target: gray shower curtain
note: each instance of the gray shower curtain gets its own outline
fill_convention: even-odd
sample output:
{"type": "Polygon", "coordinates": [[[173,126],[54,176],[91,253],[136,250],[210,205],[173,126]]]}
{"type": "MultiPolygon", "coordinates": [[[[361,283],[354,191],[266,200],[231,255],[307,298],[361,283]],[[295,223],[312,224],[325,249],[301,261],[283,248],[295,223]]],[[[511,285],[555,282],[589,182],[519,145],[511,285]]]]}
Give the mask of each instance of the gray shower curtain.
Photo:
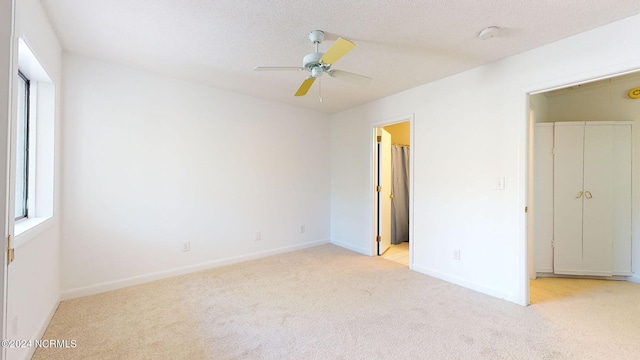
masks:
{"type": "Polygon", "coordinates": [[[409,240],[409,150],[409,146],[401,145],[392,145],[392,191],[393,197],[392,201],[391,222],[391,244],[398,244],[409,240]]]}

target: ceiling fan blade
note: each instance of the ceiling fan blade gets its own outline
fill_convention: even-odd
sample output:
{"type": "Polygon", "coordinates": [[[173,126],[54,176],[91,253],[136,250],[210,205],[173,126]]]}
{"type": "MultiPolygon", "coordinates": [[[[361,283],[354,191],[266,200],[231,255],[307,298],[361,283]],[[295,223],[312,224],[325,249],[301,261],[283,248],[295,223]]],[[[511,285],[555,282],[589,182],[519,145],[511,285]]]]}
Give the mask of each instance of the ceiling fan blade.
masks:
{"type": "Polygon", "coordinates": [[[348,40],[342,38],[338,38],[322,57],[320,61],[326,64],[333,64],[343,56],[353,49],[355,46],[355,44],[348,40]]]}
{"type": "Polygon", "coordinates": [[[365,76],[345,71],[337,70],[330,70],[326,72],[332,77],[338,78],[347,81],[356,85],[365,86],[371,83],[372,78],[365,76]]]}
{"type": "Polygon", "coordinates": [[[300,67],[254,67],[254,71],[297,71],[304,70],[304,68],[300,67]]]}
{"type": "Polygon", "coordinates": [[[295,94],[295,96],[305,96],[312,85],[314,83],[315,79],[314,77],[309,77],[303,82],[295,94]]]}

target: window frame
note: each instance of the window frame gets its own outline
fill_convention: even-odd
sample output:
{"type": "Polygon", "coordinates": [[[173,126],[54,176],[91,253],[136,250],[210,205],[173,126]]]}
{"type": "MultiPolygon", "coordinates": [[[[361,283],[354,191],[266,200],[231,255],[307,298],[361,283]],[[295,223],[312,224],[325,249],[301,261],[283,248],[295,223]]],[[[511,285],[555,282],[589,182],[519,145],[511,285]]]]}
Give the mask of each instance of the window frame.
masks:
{"type": "MultiPolygon", "coordinates": [[[[31,112],[31,80],[20,71],[18,71],[19,81],[23,81],[25,86],[24,92],[20,92],[17,96],[24,96],[24,109],[22,109],[24,116],[23,123],[18,119],[17,124],[24,126],[23,141],[24,147],[20,149],[16,148],[16,154],[22,151],[24,158],[24,165],[22,169],[18,169],[16,163],[16,190],[18,180],[17,176],[20,170],[22,174],[22,186],[23,190],[20,197],[16,191],[15,205],[17,209],[19,203],[23,211],[17,217],[14,210],[15,221],[29,218],[29,199],[31,183],[30,178],[30,134],[31,112]]],[[[16,136],[21,133],[18,130],[16,136]]],[[[18,142],[16,137],[16,145],[17,147],[18,142]]]]}
{"type": "MultiPolygon", "coordinates": [[[[56,224],[54,209],[56,201],[55,196],[55,182],[57,163],[58,146],[56,136],[58,98],[59,94],[55,83],[51,78],[25,39],[18,38],[18,70],[29,79],[29,91],[28,180],[28,194],[27,201],[28,217],[15,220],[16,207],[16,196],[15,183],[18,178],[16,171],[16,162],[17,116],[15,112],[17,108],[17,98],[12,101],[11,155],[12,161],[10,180],[12,191],[11,195],[13,232],[16,249],[39,236],[43,232],[56,224]]],[[[13,76],[14,80],[12,90],[15,99],[18,93],[18,84],[21,80],[16,71],[13,76]]]]}

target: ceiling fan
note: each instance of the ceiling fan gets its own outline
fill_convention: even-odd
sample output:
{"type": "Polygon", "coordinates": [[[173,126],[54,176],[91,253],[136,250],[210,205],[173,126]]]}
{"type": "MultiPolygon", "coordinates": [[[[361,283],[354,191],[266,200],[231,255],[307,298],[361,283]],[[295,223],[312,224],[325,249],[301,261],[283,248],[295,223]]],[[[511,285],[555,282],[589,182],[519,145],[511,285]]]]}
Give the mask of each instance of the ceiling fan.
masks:
{"type": "Polygon", "coordinates": [[[329,76],[342,79],[358,85],[367,85],[372,79],[366,76],[360,75],[345,71],[331,69],[332,65],[355,47],[355,43],[339,37],[330,48],[324,53],[319,52],[319,45],[324,39],[325,33],[320,30],[314,30],[309,33],[309,38],[315,46],[315,52],[309,54],[303,57],[303,67],[255,67],[254,71],[288,71],[286,70],[298,71],[305,70],[310,72],[310,76],[305,79],[295,94],[295,96],[305,96],[315,80],[325,73],[329,74],[329,76]]]}

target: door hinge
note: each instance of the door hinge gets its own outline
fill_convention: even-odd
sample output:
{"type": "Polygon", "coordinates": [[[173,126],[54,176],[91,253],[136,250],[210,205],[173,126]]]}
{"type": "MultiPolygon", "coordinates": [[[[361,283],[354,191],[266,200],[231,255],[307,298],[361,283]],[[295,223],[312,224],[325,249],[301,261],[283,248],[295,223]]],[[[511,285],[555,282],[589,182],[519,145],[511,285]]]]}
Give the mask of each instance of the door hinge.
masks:
{"type": "Polygon", "coordinates": [[[379,144],[382,140],[382,136],[378,135],[380,136],[377,136],[377,141],[379,144]]]}
{"type": "Polygon", "coordinates": [[[555,149],[553,146],[551,149],[551,154],[553,155],[557,154],[555,153],[555,149]]]}
{"type": "Polygon", "coordinates": [[[524,209],[525,213],[528,213],[528,208],[526,205],[524,209]]]}
{"type": "Polygon", "coordinates": [[[377,192],[381,192],[382,187],[379,185],[377,187],[376,185],[376,190],[377,192]]]}
{"type": "Polygon", "coordinates": [[[11,264],[13,262],[15,254],[14,249],[11,244],[11,235],[8,235],[7,240],[7,265],[11,264]]]}
{"type": "Polygon", "coordinates": [[[376,242],[381,242],[381,236],[376,236],[376,242]]]}

